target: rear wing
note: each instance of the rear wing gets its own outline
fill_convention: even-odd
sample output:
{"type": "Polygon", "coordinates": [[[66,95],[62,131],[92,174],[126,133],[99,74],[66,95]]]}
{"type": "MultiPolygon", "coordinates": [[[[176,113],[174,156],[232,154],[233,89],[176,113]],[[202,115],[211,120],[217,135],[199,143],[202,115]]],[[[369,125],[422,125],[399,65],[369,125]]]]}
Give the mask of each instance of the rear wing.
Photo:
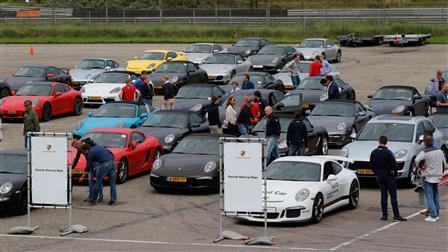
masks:
{"type": "Polygon", "coordinates": [[[354,160],[349,158],[340,156],[324,155],[317,155],[312,157],[316,157],[330,160],[335,161],[341,164],[343,167],[348,168],[350,164],[354,163],[354,160]]]}

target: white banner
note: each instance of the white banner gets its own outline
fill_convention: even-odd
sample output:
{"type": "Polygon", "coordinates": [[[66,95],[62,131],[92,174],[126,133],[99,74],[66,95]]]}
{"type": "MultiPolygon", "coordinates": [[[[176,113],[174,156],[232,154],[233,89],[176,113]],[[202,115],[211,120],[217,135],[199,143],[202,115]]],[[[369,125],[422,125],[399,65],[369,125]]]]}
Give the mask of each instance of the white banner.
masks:
{"type": "Polygon", "coordinates": [[[224,210],[228,212],[242,211],[255,212],[259,212],[263,211],[262,202],[263,189],[262,171],[263,167],[262,158],[263,144],[256,142],[223,142],[223,152],[224,156],[223,160],[224,164],[224,210]]]}
{"type": "Polygon", "coordinates": [[[68,171],[67,167],[68,163],[67,150],[67,137],[41,136],[32,136],[31,141],[31,204],[58,205],[68,205],[68,171]]]}

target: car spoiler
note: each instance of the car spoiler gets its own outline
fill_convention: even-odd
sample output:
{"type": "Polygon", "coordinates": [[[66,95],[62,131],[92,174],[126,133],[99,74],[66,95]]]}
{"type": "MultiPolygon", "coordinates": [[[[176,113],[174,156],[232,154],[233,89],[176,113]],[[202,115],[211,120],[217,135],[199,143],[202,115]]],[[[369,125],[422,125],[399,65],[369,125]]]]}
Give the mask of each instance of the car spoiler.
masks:
{"type": "Polygon", "coordinates": [[[331,160],[339,162],[341,162],[344,167],[347,168],[348,168],[349,164],[354,163],[354,160],[349,158],[340,156],[326,155],[317,155],[312,157],[317,157],[331,160]]]}

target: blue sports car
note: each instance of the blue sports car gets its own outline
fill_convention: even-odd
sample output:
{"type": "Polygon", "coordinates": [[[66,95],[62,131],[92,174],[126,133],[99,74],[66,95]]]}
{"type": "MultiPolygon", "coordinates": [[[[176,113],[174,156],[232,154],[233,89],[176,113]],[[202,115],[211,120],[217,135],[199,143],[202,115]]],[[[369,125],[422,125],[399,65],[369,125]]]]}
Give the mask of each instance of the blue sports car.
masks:
{"type": "Polygon", "coordinates": [[[104,104],[94,112],[89,113],[88,117],[78,122],[73,131],[74,138],[80,138],[89,131],[96,128],[136,128],[140,126],[145,122],[149,115],[156,111],[156,109],[143,103],[131,102],[113,102],[104,104]]]}

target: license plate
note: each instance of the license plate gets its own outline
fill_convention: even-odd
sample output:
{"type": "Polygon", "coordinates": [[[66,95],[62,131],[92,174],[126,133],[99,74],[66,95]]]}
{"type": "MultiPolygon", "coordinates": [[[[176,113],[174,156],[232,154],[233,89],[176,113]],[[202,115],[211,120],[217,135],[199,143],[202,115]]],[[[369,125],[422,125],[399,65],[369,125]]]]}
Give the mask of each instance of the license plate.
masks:
{"type": "Polygon", "coordinates": [[[187,178],[185,177],[175,177],[169,176],[168,178],[167,176],[167,181],[170,182],[178,182],[183,183],[187,182],[187,178]]]}
{"type": "Polygon", "coordinates": [[[8,114],[16,114],[16,111],[14,110],[8,110],[8,114]]]}
{"type": "Polygon", "coordinates": [[[88,99],[91,100],[96,101],[100,101],[103,99],[101,97],[95,96],[89,96],[88,99]]]}
{"type": "Polygon", "coordinates": [[[253,68],[263,68],[263,65],[253,65],[253,68]]]}
{"type": "Polygon", "coordinates": [[[82,169],[73,169],[72,173],[75,174],[83,174],[84,172],[84,170],[82,169]]]}
{"type": "Polygon", "coordinates": [[[359,169],[358,172],[359,174],[366,175],[372,175],[374,174],[372,170],[370,169],[359,169]]]}

